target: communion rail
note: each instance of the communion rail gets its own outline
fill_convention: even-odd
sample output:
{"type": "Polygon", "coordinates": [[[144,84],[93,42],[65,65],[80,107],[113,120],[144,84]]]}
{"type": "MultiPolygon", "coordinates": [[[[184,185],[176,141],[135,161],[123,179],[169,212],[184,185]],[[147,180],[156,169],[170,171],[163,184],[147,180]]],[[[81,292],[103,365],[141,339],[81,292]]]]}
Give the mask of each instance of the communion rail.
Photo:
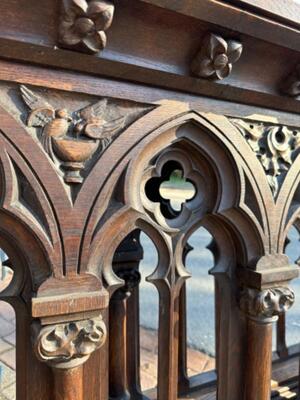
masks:
{"type": "MultiPolygon", "coordinates": [[[[288,347],[286,320],[299,300],[292,289],[299,272],[297,261],[286,256],[291,228],[299,231],[300,201],[300,70],[299,65],[300,5],[292,0],[227,0],[41,0],[2,0],[0,32],[0,246],[6,279],[0,290],[0,300],[12,304],[16,317],[16,400],[166,400],[189,399],[248,400],[293,399],[297,398],[299,375],[299,345],[288,347]],[[189,241],[200,227],[213,237],[208,249],[214,257],[209,273],[214,283],[214,314],[196,297],[193,306],[199,309],[197,328],[207,320],[214,321],[215,368],[190,377],[188,362],[189,344],[187,327],[190,322],[187,289],[197,281],[189,271],[187,259],[194,253],[189,241]],[[158,296],[157,357],[157,385],[146,390],[141,384],[141,303],[144,278],[141,263],[145,252],[141,243],[144,234],[151,240],[158,261],[146,278],[158,296]]],[[[208,290],[203,277],[200,290],[208,290]]],[[[204,271],[199,258],[199,268],[192,271],[204,271]]]]}

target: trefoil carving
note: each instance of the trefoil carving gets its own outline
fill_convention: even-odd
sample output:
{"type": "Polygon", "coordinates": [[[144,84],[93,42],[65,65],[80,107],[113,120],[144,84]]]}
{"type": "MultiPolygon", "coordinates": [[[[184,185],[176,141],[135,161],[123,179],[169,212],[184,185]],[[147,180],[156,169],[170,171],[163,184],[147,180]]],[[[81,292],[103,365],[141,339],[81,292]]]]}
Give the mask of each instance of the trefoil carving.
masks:
{"type": "Polygon", "coordinates": [[[265,171],[274,196],[276,196],[286,174],[299,152],[300,144],[300,130],[291,128],[286,126],[269,124],[268,123],[231,118],[231,122],[236,126],[243,135],[253,150],[260,161],[265,171]]]}
{"type": "Polygon", "coordinates": [[[96,54],[105,48],[107,43],[106,30],[112,25],[114,10],[114,6],[110,1],[102,0],[94,0],[90,1],[82,0],[62,0],[62,11],[59,32],[59,42],[61,46],[92,54],[96,54]]]}
{"type": "Polygon", "coordinates": [[[192,63],[191,68],[192,73],[197,76],[203,78],[212,78],[221,80],[229,76],[232,70],[233,64],[238,61],[241,56],[243,48],[242,44],[235,40],[225,40],[219,35],[208,33],[204,38],[201,48],[192,63]]]}

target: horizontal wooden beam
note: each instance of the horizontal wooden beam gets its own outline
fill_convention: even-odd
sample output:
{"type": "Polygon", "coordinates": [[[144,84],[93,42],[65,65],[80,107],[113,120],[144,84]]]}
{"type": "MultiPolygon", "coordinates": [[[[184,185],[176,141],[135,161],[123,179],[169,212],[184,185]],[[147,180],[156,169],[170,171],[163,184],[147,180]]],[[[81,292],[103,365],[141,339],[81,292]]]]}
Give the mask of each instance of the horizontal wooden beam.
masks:
{"type": "Polygon", "coordinates": [[[121,62],[104,59],[60,49],[25,43],[9,39],[1,39],[0,40],[0,54],[2,59],[11,60],[54,68],[58,68],[87,74],[99,77],[105,77],[168,89],[179,92],[181,92],[234,102],[277,110],[300,113],[300,102],[292,98],[267,93],[243,88],[239,81],[236,86],[228,85],[189,76],[178,75],[173,73],[121,62]]]}
{"type": "MultiPolygon", "coordinates": [[[[263,13],[258,14],[248,9],[242,9],[233,4],[229,4],[222,1],[214,0],[187,0],[183,1],[165,0],[140,0],[140,1],[163,8],[210,23],[238,32],[275,44],[295,50],[300,52],[299,32],[300,24],[293,23],[298,27],[285,25],[280,17],[273,15],[273,20],[269,17],[263,15],[263,13]]],[[[296,21],[300,18],[295,15],[296,21]]],[[[279,3],[273,0],[272,3],[279,3]]]]}

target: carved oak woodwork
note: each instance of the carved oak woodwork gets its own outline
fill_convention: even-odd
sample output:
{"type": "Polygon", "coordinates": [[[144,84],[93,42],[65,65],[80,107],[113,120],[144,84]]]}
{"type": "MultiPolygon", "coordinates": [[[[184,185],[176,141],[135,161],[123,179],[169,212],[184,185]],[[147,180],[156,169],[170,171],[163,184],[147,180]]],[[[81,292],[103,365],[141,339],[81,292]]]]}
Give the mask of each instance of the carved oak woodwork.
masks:
{"type": "Polygon", "coordinates": [[[205,36],[200,50],[192,62],[191,69],[193,73],[197,76],[204,78],[212,77],[221,80],[229,76],[232,70],[233,64],[238,61],[241,56],[243,48],[242,44],[240,42],[233,40],[224,40],[221,36],[211,33],[210,33],[205,36]]]}
{"type": "Polygon", "coordinates": [[[97,53],[105,48],[107,40],[105,31],[109,28],[113,20],[114,6],[110,1],[102,0],[62,0],[62,7],[60,24],[59,29],[59,42],[62,47],[72,48],[81,51],[93,54],[97,53]]]}
{"type": "MultiPolygon", "coordinates": [[[[14,2],[0,2],[4,25],[0,30],[0,247],[4,250],[14,274],[12,281],[0,295],[0,299],[11,303],[16,311],[17,331],[17,400],[176,400],[184,398],[231,400],[279,400],[271,386],[271,379],[284,363],[297,357],[286,345],[285,314],[298,298],[288,286],[299,274],[299,267],[284,255],[291,226],[299,227],[300,205],[299,100],[278,94],[278,84],[291,68],[299,49],[297,29],[270,11],[270,3],[265,13],[244,1],[242,9],[234,2],[176,2],[165,0],[142,0],[131,2],[64,0],[55,5],[46,0],[44,5],[29,0],[23,9],[14,2]],[[216,370],[190,378],[187,369],[187,306],[186,281],[195,279],[186,268],[189,237],[201,226],[212,235],[211,251],[215,262],[210,271],[215,283],[216,370]],[[158,387],[145,393],[141,388],[139,318],[140,262],[144,255],[139,239],[142,231],[151,239],[158,254],[158,261],[147,279],[158,293],[158,387]],[[189,187],[176,207],[171,195],[163,190],[175,172],[189,187]],[[272,329],[277,322],[277,359],[272,372],[272,329]],[[109,28],[110,39],[106,44],[106,33],[109,28]],[[20,13],[23,23],[17,28],[20,13]]],[[[286,82],[288,94],[298,96],[297,70],[286,82]]],[[[283,382],[296,388],[298,379],[293,372],[283,382]]]]}

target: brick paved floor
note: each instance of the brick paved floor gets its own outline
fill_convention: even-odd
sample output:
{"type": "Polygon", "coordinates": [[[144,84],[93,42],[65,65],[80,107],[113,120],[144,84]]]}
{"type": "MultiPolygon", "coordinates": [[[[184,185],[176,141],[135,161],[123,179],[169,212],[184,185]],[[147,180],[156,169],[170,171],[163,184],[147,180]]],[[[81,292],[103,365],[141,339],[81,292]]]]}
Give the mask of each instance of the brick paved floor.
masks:
{"type": "Polygon", "coordinates": [[[11,306],[4,302],[0,302],[0,400],[15,400],[16,396],[15,392],[15,317],[14,312],[11,306]]]}

